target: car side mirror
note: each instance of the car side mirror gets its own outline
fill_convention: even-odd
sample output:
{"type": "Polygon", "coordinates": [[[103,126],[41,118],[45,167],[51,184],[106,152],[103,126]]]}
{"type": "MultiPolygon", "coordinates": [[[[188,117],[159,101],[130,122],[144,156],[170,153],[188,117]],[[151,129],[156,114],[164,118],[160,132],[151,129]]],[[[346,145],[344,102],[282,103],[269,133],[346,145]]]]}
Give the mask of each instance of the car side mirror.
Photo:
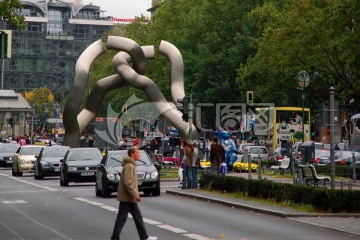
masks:
{"type": "Polygon", "coordinates": [[[35,155],[36,160],[38,157],[39,159],[39,155],[35,155]]]}
{"type": "Polygon", "coordinates": [[[63,163],[65,162],[64,159],[60,159],[60,162],[63,163]]]}
{"type": "Polygon", "coordinates": [[[155,168],[159,171],[162,169],[162,165],[158,162],[155,162],[154,164],[155,168]]]}

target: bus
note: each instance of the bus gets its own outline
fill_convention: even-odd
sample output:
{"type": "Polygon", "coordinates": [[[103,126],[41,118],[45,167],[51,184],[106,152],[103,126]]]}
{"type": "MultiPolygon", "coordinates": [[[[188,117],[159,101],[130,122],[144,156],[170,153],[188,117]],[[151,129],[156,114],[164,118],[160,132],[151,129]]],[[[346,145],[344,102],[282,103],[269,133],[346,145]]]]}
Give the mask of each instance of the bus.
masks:
{"type": "Polygon", "coordinates": [[[282,140],[288,140],[292,142],[292,143],[305,141],[310,140],[310,108],[288,107],[267,107],[265,108],[255,108],[255,122],[254,131],[255,135],[263,139],[271,140],[271,145],[274,150],[280,144],[282,140]],[[304,136],[303,138],[302,125],[304,122],[304,136]],[[304,109],[304,120],[302,119],[303,113],[304,109]]]}

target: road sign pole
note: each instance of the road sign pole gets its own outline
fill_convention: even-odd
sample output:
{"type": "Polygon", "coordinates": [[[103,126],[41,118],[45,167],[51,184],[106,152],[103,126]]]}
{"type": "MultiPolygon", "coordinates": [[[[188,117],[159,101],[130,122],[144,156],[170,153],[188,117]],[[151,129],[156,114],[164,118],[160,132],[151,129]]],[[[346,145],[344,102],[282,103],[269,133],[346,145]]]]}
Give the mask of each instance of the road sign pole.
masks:
{"type": "Polygon", "coordinates": [[[30,143],[33,144],[33,115],[34,111],[32,111],[31,120],[31,132],[30,139],[30,143]]]}

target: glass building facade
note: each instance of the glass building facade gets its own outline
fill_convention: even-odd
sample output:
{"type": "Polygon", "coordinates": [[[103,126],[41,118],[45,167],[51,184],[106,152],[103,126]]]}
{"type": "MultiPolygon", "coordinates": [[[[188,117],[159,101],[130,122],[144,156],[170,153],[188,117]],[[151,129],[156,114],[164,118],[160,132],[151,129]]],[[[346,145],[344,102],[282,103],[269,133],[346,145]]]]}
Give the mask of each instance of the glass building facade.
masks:
{"type": "MultiPolygon", "coordinates": [[[[93,5],[76,5],[76,2],[51,0],[43,1],[36,1],[22,1],[23,7],[21,14],[25,16],[25,20],[28,29],[20,31],[13,31],[12,36],[12,55],[11,59],[5,59],[4,70],[4,89],[11,89],[17,92],[21,92],[43,87],[47,87],[51,89],[56,98],[60,96],[65,96],[70,91],[75,73],[75,65],[77,59],[83,51],[92,43],[100,38],[104,32],[112,29],[113,25],[113,21],[112,17],[102,17],[100,7],[93,5]]],[[[5,23],[1,23],[2,29],[9,29],[5,23]]]]}

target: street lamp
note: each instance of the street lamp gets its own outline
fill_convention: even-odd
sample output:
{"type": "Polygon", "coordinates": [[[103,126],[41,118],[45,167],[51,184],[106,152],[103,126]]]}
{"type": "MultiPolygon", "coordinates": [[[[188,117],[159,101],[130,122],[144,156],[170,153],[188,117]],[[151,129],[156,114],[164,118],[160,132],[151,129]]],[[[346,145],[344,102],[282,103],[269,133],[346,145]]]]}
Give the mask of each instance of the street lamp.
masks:
{"type": "Polygon", "coordinates": [[[305,71],[300,71],[298,74],[298,84],[301,88],[302,92],[302,128],[302,134],[303,134],[302,138],[302,142],[304,142],[305,134],[304,128],[305,118],[304,109],[305,97],[304,88],[306,88],[309,84],[309,74],[305,71]]]}

